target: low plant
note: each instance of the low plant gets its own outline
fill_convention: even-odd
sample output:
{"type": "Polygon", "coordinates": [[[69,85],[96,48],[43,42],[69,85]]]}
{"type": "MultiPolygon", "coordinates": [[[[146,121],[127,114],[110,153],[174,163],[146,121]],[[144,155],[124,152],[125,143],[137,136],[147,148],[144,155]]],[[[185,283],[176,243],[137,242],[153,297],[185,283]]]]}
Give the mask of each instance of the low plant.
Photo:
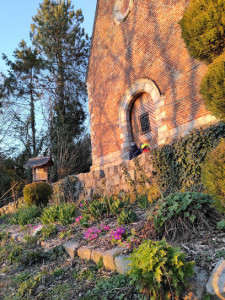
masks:
{"type": "Polygon", "coordinates": [[[130,208],[123,208],[117,218],[117,221],[119,225],[131,223],[135,222],[137,220],[137,216],[135,212],[135,211],[130,208]]]}
{"type": "Polygon", "coordinates": [[[111,299],[126,300],[144,300],[146,299],[145,295],[140,294],[136,289],[134,286],[130,285],[129,280],[125,275],[115,275],[108,278],[99,280],[95,285],[94,288],[88,290],[86,294],[80,299],[83,300],[90,300],[88,299],[97,300],[107,300],[111,299]]]}
{"type": "Polygon", "coordinates": [[[50,224],[43,226],[41,230],[38,234],[41,238],[42,239],[44,240],[57,235],[58,231],[57,226],[56,228],[55,224],[50,224]]]}
{"type": "Polygon", "coordinates": [[[22,226],[35,223],[38,217],[40,217],[41,213],[42,210],[36,206],[34,204],[33,206],[27,207],[24,206],[20,208],[12,215],[11,222],[14,224],[18,224],[21,226],[22,226]]]}
{"type": "Polygon", "coordinates": [[[185,254],[179,251],[179,248],[172,247],[164,240],[157,242],[146,240],[136,249],[132,253],[129,258],[130,261],[128,273],[132,283],[136,284],[140,289],[151,297],[151,299],[163,300],[170,299],[179,299],[183,288],[187,283],[188,276],[193,276],[194,272],[194,262],[185,262],[185,254]]]}
{"type": "Polygon", "coordinates": [[[40,221],[45,225],[53,223],[58,223],[64,225],[70,224],[74,222],[74,220],[76,213],[76,205],[73,203],[62,203],[62,204],[50,206],[45,208],[42,213],[41,218],[40,216],[40,221]]]}
{"type": "Polygon", "coordinates": [[[37,286],[37,285],[41,283],[42,279],[45,274],[42,272],[40,272],[40,273],[25,280],[21,283],[17,293],[17,296],[21,299],[25,299],[25,297],[29,299],[37,286]]]}
{"type": "Polygon", "coordinates": [[[51,185],[47,183],[43,182],[35,182],[25,186],[24,190],[23,188],[24,199],[25,203],[29,206],[35,205],[38,206],[45,206],[48,204],[49,200],[52,195],[53,190],[51,185]]]}
{"type": "Polygon", "coordinates": [[[225,219],[222,220],[217,223],[217,229],[220,230],[224,230],[225,228],[225,219]]]}
{"type": "Polygon", "coordinates": [[[216,207],[222,212],[225,212],[225,139],[223,139],[214,150],[213,150],[207,155],[203,165],[202,166],[202,181],[208,193],[212,195],[213,197],[213,202],[216,207]]]}
{"type": "Polygon", "coordinates": [[[211,207],[212,199],[209,195],[200,193],[192,192],[188,192],[184,193],[177,193],[171,194],[165,198],[161,198],[155,205],[150,212],[149,219],[154,221],[155,227],[158,232],[162,232],[165,237],[169,240],[177,238],[185,238],[191,234],[198,234],[200,229],[205,229],[210,230],[215,227],[221,216],[211,207]]]}

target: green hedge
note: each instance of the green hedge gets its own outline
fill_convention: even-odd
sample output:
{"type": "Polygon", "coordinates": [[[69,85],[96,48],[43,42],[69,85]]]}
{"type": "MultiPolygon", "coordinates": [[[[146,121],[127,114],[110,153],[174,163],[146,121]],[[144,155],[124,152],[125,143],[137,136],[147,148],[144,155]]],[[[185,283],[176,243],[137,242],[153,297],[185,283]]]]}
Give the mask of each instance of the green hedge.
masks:
{"type": "Polygon", "coordinates": [[[225,53],[224,53],[218,57],[209,67],[208,70],[201,83],[201,90],[200,92],[203,96],[204,101],[207,108],[211,111],[213,115],[220,119],[221,121],[225,121],[225,80],[224,82],[225,74],[225,53]]]}
{"type": "Polygon", "coordinates": [[[195,58],[210,63],[218,56],[222,53],[225,46],[225,2],[222,0],[215,0],[211,1],[201,0],[191,0],[184,13],[183,17],[179,23],[181,26],[182,32],[182,36],[185,42],[190,54],[195,58]]]}
{"type": "Polygon", "coordinates": [[[157,172],[157,180],[162,193],[165,195],[180,191],[197,191],[202,192],[204,188],[201,182],[201,165],[208,153],[217,146],[221,138],[225,138],[225,123],[220,123],[203,130],[194,130],[188,135],[175,141],[170,145],[166,145],[160,148],[157,148],[152,151],[153,157],[153,163],[154,167],[157,172]]]}
{"type": "Polygon", "coordinates": [[[216,148],[208,154],[202,166],[202,181],[208,193],[213,196],[215,206],[222,212],[225,213],[225,140],[222,140],[216,148]]]}

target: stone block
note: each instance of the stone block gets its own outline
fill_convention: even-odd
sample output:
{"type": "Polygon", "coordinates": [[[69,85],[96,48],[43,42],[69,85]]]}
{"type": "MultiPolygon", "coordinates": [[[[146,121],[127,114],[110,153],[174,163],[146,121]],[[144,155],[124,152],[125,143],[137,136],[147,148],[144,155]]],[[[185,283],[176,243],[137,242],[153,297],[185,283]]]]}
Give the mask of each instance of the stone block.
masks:
{"type": "Polygon", "coordinates": [[[115,257],[115,263],[116,271],[120,274],[126,274],[129,269],[128,264],[129,266],[130,261],[126,259],[130,256],[124,256],[120,255],[120,256],[115,257]]]}
{"type": "Polygon", "coordinates": [[[191,290],[184,298],[185,300],[187,299],[198,300],[202,300],[205,292],[205,288],[209,275],[206,271],[199,268],[200,267],[195,267],[195,272],[194,276],[190,279],[190,286],[191,290]]]}
{"type": "Polygon", "coordinates": [[[208,283],[207,281],[206,289],[207,293],[212,297],[209,299],[217,300],[221,299],[225,299],[225,260],[223,259],[221,259],[217,264],[211,274],[208,283]]]}
{"type": "Polygon", "coordinates": [[[72,259],[73,258],[76,256],[77,250],[79,248],[79,244],[80,243],[71,241],[69,242],[68,242],[64,244],[63,245],[63,246],[65,250],[69,255],[72,259]]]}
{"type": "Polygon", "coordinates": [[[117,248],[112,249],[104,252],[103,257],[103,263],[106,268],[114,271],[115,270],[116,270],[115,262],[114,259],[115,255],[120,254],[121,254],[123,250],[121,248],[117,247],[117,248]]]}
{"type": "Polygon", "coordinates": [[[11,236],[14,240],[18,240],[19,234],[17,233],[12,233],[11,236]]]}
{"type": "Polygon", "coordinates": [[[119,174],[118,174],[114,176],[114,185],[117,186],[121,184],[121,178],[119,174]]]}
{"type": "Polygon", "coordinates": [[[95,179],[99,180],[100,179],[105,177],[105,175],[104,170],[97,170],[93,171],[93,173],[95,175],[93,175],[95,179]]]}
{"type": "Polygon", "coordinates": [[[104,250],[100,248],[96,249],[93,249],[91,253],[91,259],[96,263],[98,263],[101,258],[103,258],[104,250]]]}
{"type": "Polygon", "coordinates": [[[83,259],[90,260],[91,258],[92,247],[82,246],[84,247],[79,248],[77,251],[78,256],[83,259]]]}

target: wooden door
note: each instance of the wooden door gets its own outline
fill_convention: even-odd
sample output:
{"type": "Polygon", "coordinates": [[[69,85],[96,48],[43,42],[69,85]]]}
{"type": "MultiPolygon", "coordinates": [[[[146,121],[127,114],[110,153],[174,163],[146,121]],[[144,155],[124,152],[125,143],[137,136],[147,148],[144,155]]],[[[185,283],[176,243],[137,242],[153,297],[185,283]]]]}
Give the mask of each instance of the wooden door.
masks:
{"type": "Polygon", "coordinates": [[[134,142],[140,147],[140,143],[144,143],[145,142],[150,144],[150,148],[153,148],[157,146],[157,136],[158,136],[156,123],[155,116],[154,104],[152,100],[150,95],[146,93],[142,93],[144,94],[139,95],[135,101],[131,110],[131,114],[130,116],[131,120],[132,136],[134,142]]]}

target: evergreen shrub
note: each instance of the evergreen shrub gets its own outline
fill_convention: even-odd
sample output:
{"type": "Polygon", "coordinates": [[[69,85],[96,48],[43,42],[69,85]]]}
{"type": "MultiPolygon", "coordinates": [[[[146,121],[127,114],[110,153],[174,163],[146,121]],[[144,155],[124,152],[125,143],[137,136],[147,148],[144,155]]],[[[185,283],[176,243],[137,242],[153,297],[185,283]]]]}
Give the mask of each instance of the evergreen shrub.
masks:
{"type": "Polygon", "coordinates": [[[187,277],[194,275],[194,262],[185,262],[185,254],[179,251],[179,248],[172,247],[171,245],[167,244],[165,240],[157,241],[145,240],[138,248],[133,251],[129,258],[130,261],[128,274],[134,284],[138,285],[142,291],[150,295],[151,299],[165,300],[168,299],[180,299],[181,293],[184,287],[187,283],[187,277]]]}
{"type": "Polygon", "coordinates": [[[186,9],[180,23],[182,31],[182,36],[191,55],[196,59],[210,63],[218,56],[221,54],[225,46],[225,2],[222,0],[213,0],[209,1],[203,0],[191,0],[190,3],[186,9]]]}
{"type": "Polygon", "coordinates": [[[217,146],[222,136],[225,139],[225,124],[221,122],[221,123],[211,126],[206,129],[195,129],[189,134],[175,141],[171,144],[158,148],[152,150],[152,160],[154,168],[157,173],[156,179],[160,189],[164,196],[177,192],[194,191],[200,192],[204,191],[204,187],[201,181],[201,168],[205,158],[208,153],[217,146]]]}
{"type": "Polygon", "coordinates": [[[24,190],[23,188],[24,200],[28,207],[29,206],[35,205],[40,206],[45,206],[48,204],[49,200],[52,195],[52,187],[50,184],[43,182],[35,182],[25,186],[24,190]]]}
{"type": "Polygon", "coordinates": [[[213,196],[214,203],[217,208],[222,212],[225,213],[225,140],[223,139],[216,148],[209,153],[206,157],[205,161],[202,167],[202,181],[204,185],[206,188],[207,192],[213,196]]]}
{"type": "Polygon", "coordinates": [[[225,53],[224,53],[218,57],[209,67],[207,72],[204,77],[201,83],[201,90],[200,92],[203,96],[206,107],[219,119],[223,121],[225,121],[225,80],[224,82],[225,74],[225,53]]]}

